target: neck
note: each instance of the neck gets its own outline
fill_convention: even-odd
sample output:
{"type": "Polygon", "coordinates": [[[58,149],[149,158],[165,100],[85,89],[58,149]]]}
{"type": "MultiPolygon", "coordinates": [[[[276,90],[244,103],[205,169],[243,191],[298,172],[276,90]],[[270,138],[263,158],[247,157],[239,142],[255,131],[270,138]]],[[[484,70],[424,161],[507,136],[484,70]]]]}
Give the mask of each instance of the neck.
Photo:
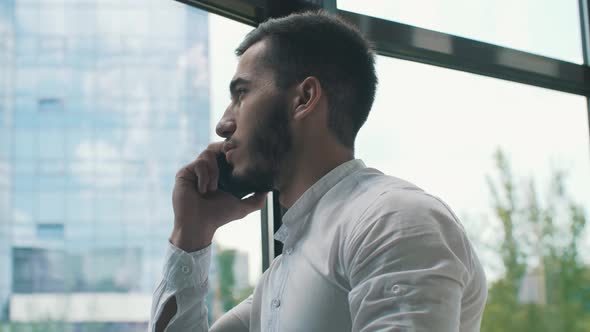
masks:
{"type": "Polygon", "coordinates": [[[279,201],[282,206],[289,208],[315,183],[332,170],[342,164],[355,158],[354,153],[349,149],[339,146],[338,147],[329,149],[317,149],[303,152],[297,156],[293,156],[293,160],[288,163],[289,167],[285,171],[277,188],[280,192],[279,201]]]}

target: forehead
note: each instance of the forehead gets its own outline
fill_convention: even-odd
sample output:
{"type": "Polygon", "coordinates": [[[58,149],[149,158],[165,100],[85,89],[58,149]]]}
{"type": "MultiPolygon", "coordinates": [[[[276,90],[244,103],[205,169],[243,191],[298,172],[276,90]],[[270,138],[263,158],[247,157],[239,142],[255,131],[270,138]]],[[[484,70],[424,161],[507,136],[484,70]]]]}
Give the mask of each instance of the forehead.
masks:
{"type": "Polygon", "coordinates": [[[272,73],[264,58],[267,48],[267,43],[263,40],[252,45],[240,56],[236,71],[232,80],[239,78],[243,78],[253,82],[260,81],[267,81],[272,79],[272,73]]]}

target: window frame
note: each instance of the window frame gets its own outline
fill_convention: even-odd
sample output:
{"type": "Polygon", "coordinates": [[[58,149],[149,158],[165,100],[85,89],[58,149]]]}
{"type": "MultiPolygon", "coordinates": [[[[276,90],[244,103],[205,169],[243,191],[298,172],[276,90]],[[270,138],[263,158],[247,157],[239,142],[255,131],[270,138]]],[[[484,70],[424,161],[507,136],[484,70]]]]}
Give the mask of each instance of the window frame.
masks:
{"type": "MultiPolygon", "coordinates": [[[[433,65],[559,91],[585,96],[590,110],[590,0],[579,0],[582,44],[584,64],[577,64],[479,41],[360,14],[337,9],[337,0],[175,0],[254,27],[269,18],[278,17],[305,10],[322,8],[330,12],[338,14],[348,21],[356,25],[374,44],[376,51],[380,55],[433,65]]],[[[262,251],[263,271],[267,269],[272,259],[282,252],[281,242],[272,241],[272,233],[281,226],[281,218],[285,211],[280,205],[278,199],[278,192],[274,191],[270,201],[261,213],[262,251]]],[[[590,136],[590,115],[589,117],[589,132],[590,136]]]]}

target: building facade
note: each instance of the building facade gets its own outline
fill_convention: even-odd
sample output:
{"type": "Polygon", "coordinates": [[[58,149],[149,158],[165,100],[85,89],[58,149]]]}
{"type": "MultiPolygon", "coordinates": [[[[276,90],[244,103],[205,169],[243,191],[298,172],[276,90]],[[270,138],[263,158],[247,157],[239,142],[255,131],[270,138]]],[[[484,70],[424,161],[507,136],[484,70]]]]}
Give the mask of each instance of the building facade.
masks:
{"type": "Polygon", "coordinates": [[[25,323],[49,318],[76,326],[92,321],[107,324],[111,332],[119,324],[121,330],[145,329],[153,289],[160,275],[165,248],[172,224],[171,194],[177,169],[189,161],[208,144],[210,132],[208,39],[208,17],[206,13],[172,1],[160,0],[145,1],[63,0],[54,1],[5,0],[0,5],[0,320],[25,323]],[[115,310],[123,305],[136,311],[115,310]]]}

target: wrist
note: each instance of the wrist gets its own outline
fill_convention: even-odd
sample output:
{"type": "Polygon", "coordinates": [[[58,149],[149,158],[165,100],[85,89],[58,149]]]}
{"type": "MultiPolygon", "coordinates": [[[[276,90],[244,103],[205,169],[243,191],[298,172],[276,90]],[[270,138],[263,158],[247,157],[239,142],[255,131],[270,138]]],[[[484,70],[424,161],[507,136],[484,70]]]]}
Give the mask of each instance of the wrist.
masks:
{"type": "Polygon", "coordinates": [[[169,240],[173,245],[182,250],[186,252],[192,252],[200,250],[205,248],[209,246],[212,242],[214,231],[203,231],[197,232],[191,231],[191,232],[181,229],[174,228],[170,237],[169,240]]]}

